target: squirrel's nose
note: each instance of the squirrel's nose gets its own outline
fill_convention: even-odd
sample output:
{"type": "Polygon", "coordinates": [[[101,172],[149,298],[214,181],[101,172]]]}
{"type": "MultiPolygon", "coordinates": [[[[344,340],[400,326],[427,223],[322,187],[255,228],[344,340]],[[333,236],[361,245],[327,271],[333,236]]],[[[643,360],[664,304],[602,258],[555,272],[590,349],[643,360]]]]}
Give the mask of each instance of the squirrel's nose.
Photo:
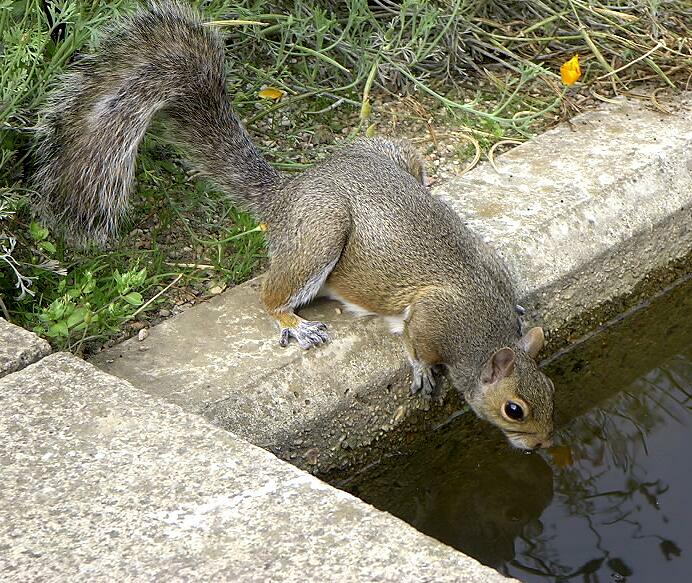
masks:
{"type": "Polygon", "coordinates": [[[548,448],[552,446],[553,442],[551,438],[547,438],[543,440],[536,443],[532,449],[535,451],[536,450],[543,448],[548,448]]]}
{"type": "Polygon", "coordinates": [[[540,442],[539,442],[535,445],[535,449],[546,448],[550,448],[553,444],[552,438],[548,438],[544,440],[540,442]]]}

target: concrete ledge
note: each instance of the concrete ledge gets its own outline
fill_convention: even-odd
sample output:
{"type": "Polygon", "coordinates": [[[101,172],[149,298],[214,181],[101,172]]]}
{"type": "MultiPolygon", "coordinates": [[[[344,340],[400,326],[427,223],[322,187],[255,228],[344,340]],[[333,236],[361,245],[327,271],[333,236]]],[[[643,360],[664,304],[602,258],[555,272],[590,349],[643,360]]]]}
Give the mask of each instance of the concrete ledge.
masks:
{"type": "Polygon", "coordinates": [[[51,348],[48,342],[40,338],[35,334],[12,324],[0,317],[0,377],[19,370],[51,353],[51,348]]]}
{"type": "Polygon", "coordinates": [[[20,581],[396,581],[500,582],[508,580],[470,558],[418,532],[405,523],[319,481],[312,476],[170,404],[166,404],[68,354],[58,353],[1,380],[0,455],[3,494],[0,503],[0,572],[3,580],[20,581]]]}
{"type": "MultiPolygon", "coordinates": [[[[691,93],[680,98],[673,116],[649,110],[644,103],[624,101],[584,115],[517,148],[498,159],[499,175],[488,164],[437,189],[436,194],[447,197],[462,216],[507,259],[531,321],[542,323],[553,333],[566,323],[630,293],[650,274],[664,269],[671,261],[688,256],[692,247],[692,136],[691,93]]],[[[326,320],[332,332],[332,345],[305,353],[295,346],[283,350],[277,346],[276,332],[260,306],[255,282],[249,282],[156,327],[142,344],[133,339],[95,357],[93,363],[145,390],[203,415],[251,442],[272,449],[282,457],[318,473],[369,461],[432,427],[463,406],[456,394],[448,390],[443,404],[429,409],[423,401],[407,398],[408,370],[399,339],[388,334],[380,321],[356,321],[335,311],[335,304],[319,303],[304,310],[308,317],[326,320]]],[[[478,430],[470,424],[469,435],[478,430]]]]}

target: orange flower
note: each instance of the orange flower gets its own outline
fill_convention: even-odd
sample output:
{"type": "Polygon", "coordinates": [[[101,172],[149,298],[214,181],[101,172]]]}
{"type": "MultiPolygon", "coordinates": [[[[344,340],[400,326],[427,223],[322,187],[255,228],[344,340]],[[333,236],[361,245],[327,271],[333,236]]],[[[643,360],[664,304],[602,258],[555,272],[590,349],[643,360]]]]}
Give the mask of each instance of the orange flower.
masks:
{"type": "Polygon", "coordinates": [[[581,76],[581,72],[578,55],[575,55],[573,58],[563,64],[560,69],[561,77],[563,83],[568,86],[573,85],[581,76]]]}
{"type": "Polygon", "coordinates": [[[282,98],[285,94],[285,92],[279,89],[272,87],[268,87],[258,92],[258,95],[260,98],[274,100],[278,100],[282,98]]]}

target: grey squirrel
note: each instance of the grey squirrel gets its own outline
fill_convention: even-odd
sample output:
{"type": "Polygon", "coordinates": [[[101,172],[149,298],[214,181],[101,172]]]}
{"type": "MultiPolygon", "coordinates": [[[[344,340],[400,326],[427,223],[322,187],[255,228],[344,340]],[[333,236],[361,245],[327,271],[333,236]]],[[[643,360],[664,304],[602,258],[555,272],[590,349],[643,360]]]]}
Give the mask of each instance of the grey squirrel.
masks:
{"type": "Polygon", "coordinates": [[[304,350],[329,340],[325,324],[304,320],[294,312],[322,291],[358,312],[385,316],[402,338],[413,369],[411,392],[431,396],[442,370],[478,415],[502,429],[513,445],[527,450],[551,444],[554,387],[534,361],[544,342],[543,329],[533,327],[522,337],[513,286],[502,260],[443,202],[426,191],[423,159],[407,141],[374,138],[357,140],[320,165],[291,178],[278,174],[259,153],[233,110],[226,89],[223,39],[194,10],[179,1],[152,2],[118,22],[101,40],[94,54],[80,59],[47,102],[37,152],[38,169],[33,180],[39,193],[38,212],[45,222],[75,242],[104,244],[114,237],[128,206],[138,146],[155,114],[162,113],[174,138],[200,170],[268,226],[269,267],[260,294],[265,307],[278,324],[282,346],[293,337],[304,350]]]}

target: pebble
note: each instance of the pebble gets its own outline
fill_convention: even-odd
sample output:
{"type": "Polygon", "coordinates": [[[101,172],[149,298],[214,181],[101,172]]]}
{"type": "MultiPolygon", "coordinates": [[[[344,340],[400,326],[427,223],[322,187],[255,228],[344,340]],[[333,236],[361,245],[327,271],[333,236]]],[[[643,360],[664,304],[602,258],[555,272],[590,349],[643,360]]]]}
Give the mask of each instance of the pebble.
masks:
{"type": "Polygon", "coordinates": [[[319,450],[316,448],[312,448],[305,453],[304,456],[305,459],[309,465],[317,465],[319,453],[319,450]]]}

